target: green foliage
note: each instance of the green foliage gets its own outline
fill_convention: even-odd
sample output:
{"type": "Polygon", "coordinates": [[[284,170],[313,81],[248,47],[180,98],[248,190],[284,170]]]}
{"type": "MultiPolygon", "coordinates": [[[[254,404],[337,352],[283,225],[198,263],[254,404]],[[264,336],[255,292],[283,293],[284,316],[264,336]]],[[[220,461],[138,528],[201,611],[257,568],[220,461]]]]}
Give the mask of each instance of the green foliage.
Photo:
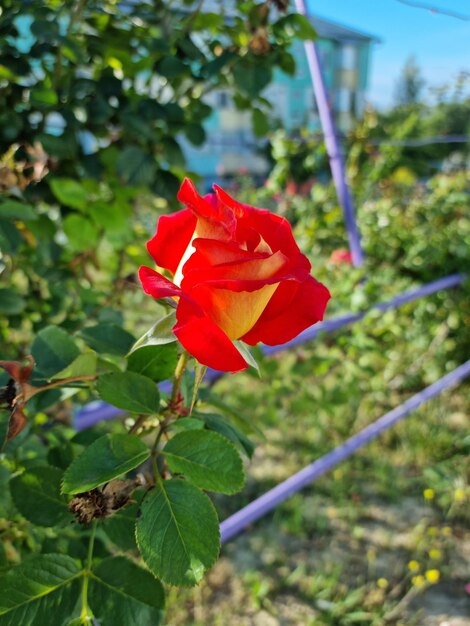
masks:
{"type": "Polygon", "coordinates": [[[35,338],[31,348],[31,352],[38,370],[45,378],[50,378],[70,365],[80,355],[79,350],[75,343],[63,329],[55,326],[47,326],[38,333],[35,338]]]}
{"type": "Polygon", "coordinates": [[[19,623],[29,626],[48,623],[52,626],[61,626],[65,619],[73,617],[79,591],[79,579],[81,572],[75,560],[65,555],[50,554],[37,556],[23,563],[6,574],[1,581],[0,590],[0,625],[5,626],[12,626],[19,623]]]}
{"type": "Polygon", "coordinates": [[[66,498],[61,495],[60,490],[63,472],[58,468],[50,466],[31,467],[21,474],[12,478],[10,482],[10,490],[16,507],[25,518],[35,524],[48,527],[70,522],[70,514],[68,510],[66,498]]]}
{"type": "Polygon", "coordinates": [[[104,401],[108,402],[121,409],[136,413],[151,414],[159,412],[159,395],[158,390],[152,379],[137,373],[131,371],[124,373],[112,373],[106,374],[100,377],[97,385],[97,390],[100,396],[104,401]]]}
{"type": "MultiPolygon", "coordinates": [[[[219,505],[222,495],[208,496],[201,490],[231,495],[245,485],[241,453],[252,458],[258,423],[289,423],[298,436],[292,449],[314,455],[321,452],[316,436],[303,432],[315,404],[315,432],[332,444],[343,439],[356,425],[350,416],[356,410],[377,412],[460,362],[468,349],[468,307],[463,292],[442,294],[408,311],[405,324],[389,313],[365,319],[363,327],[334,344],[319,342],[306,361],[294,354],[278,362],[260,363],[271,384],[255,403],[248,396],[254,377],[223,400],[199,386],[202,373],[180,372],[180,348],[172,332],[176,311],[144,297],[136,281],[137,265],[149,262],[144,243],[153,234],[157,217],[171,208],[185,168],[182,138],[200,146],[205,141],[204,121],[213,113],[204,96],[214,89],[230,90],[237,107],[250,113],[256,133],[263,137],[269,129],[268,104],[261,96],[277,65],[291,74],[296,66],[288,50],[293,36],[308,40],[315,35],[304,18],[294,15],[270,17],[268,3],[242,2],[231,15],[206,13],[186,3],[134,2],[131,13],[124,3],[5,1],[2,6],[0,83],[0,352],[3,359],[20,360],[30,352],[36,362],[31,375],[10,385],[7,374],[0,376],[0,387],[16,393],[0,406],[0,573],[0,625],[127,624],[159,624],[163,615],[163,584],[196,585],[219,555],[219,528],[212,499],[219,505]],[[77,435],[71,426],[75,409],[99,398],[122,410],[123,418],[77,435]],[[4,446],[14,400],[24,407],[27,427],[4,446]],[[432,351],[427,367],[413,369],[417,354],[432,351]],[[156,384],[174,376],[174,392],[156,384]],[[383,380],[399,380],[390,398],[383,380]],[[240,416],[245,399],[250,419],[240,416]],[[340,379],[333,372],[344,365],[340,379]]],[[[306,135],[298,142],[276,135],[273,140],[275,167],[269,187],[246,199],[254,205],[268,205],[292,219],[301,248],[310,251],[317,276],[333,287],[332,312],[361,308],[413,284],[457,271],[470,262],[468,222],[465,212],[468,183],[464,174],[440,175],[417,184],[417,177],[432,170],[429,151],[423,168],[413,151],[382,146],[372,160],[367,141],[382,137],[370,117],[351,139],[350,169],[355,175],[361,227],[371,279],[361,287],[362,273],[324,263],[332,250],[346,242],[341,215],[331,188],[319,185],[310,190],[310,179],[325,167],[325,151],[306,135]]],[[[434,108],[402,109],[382,118],[386,135],[403,140],[417,132],[463,132],[468,104],[457,99],[434,108]]],[[[448,466],[429,476],[443,506],[461,516],[452,491],[440,486],[456,469],[448,466]]]]}
{"type": "Polygon", "coordinates": [[[93,442],[81,455],[76,458],[68,468],[63,477],[62,488],[62,493],[74,494],[90,490],[126,473],[142,464],[149,457],[149,451],[147,447],[139,438],[130,435],[116,434],[107,434],[93,442]]]}
{"type": "Polygon", "coordinates": [[[212,432],[196,429],[176,434],[165,447],[163,451],[169,467],[173,473],[184,475],[189,481],[198,487],[211,491],[232,494],[242,489],[244,481],[243,466],[239,455],[234,446],[224,437],[212,432]]]}
{"type": "Polygon", "coordinates": [[[173,342],[168,344],[148,345],[139,348],[130,353],[128,359],[128,370],[145,376],[156,382],[162,381],[171,377],[176,367],[178,356],[177,344],[173,342]]]}
{"type": "Polygon", "coordinates": [[[138,546],[146,564],[154,574],[169,584],[184,586],[193,586],[201,580],[206,570],[213,565],[219,553],[219,531],[216,512],[208,497],[196,487],[182,480],[174,479],[158,483],[155,487],[145,498],[142,504],[140,517],[137,521],[136,532],[138,546]]]}
{"type": "Polygon", "coordinates": [[[160,624],[164,602],[164,591],[161,583],[152,576],[148,571],[123,556],[116,556],[102,560],[92,571],[92,582],[90,589],[89,601],[95,617],[100,624],[111,625],[120,623],[125,624],[160,624]]]}

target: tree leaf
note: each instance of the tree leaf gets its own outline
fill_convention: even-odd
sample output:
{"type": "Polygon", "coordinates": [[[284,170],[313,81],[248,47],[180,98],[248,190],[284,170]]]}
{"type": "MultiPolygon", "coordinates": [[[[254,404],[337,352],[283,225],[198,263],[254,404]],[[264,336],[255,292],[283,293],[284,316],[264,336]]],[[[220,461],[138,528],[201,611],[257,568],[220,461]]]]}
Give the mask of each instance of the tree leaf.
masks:
{"type": "Polygon", "coordinates": [[[116,165],[117,174],[122,179],[124,183],[137,186],[142,185],[149,185],[154,181],[156,170],[156,164],[153,158],[147,152],[136,146],[128,146],[119,155],[116,165]]]}
{"type": "Polygon", "coordinates": [[[144,626],[151,625],[156,626],[160,623],[164,606],[164,591],[161,583],[150,572],[123,556],[117,556],[104,559],[92,570],[89,592],[89,604],[94,616],[99,622],[101,626],[108,626],[140,624],[144,626]]]}
{"type": "Polygon", "coordinates": [[[237,86],[243,93],[252,98],[258,96],[261,91],[268,85],[271,79],[271,68],[267,65],[262,64],[244,57],[243,56],[233,67],[233,77],[237,86]]]}
{"type": "Polygon", "coordinates": [[[132,348],[131,353],[144,346],[151,345],[160,345],[175,342],[177,341],[177,337],[173,334],[172,329],[176,323],[176,311],[174,310],[167,315],[160,319],[140,338],[137,341],[132,348]]]}
{"type": "Polygon", "coordinates": [[[73,179],[67,178],[61,178],[55,177],[50,179],[49,185],[54,195],[60,203],[66,206],[81,210],[86,209],[88,204],[88,194],[85,188],[80,183],[73,179]]]}
{"type": "Polygon", "coordinates": [[[121,409],[131,412],[145,414],[151,414],[158,413],[159,409],[159,394],[157,386],[150,378],[134,372],[114,372],[100,376],[97,383],[97,391],[102,399],[121,409]]]}
{"type": "Polygon", "coordinates": [[[26,302],[22,296],[12,289],[6,288],[2,288],[0,291],[0,314],[7,315],[16,315],[20,314],[24,310],[26,306],[26,302]]]}
{"type": "Polygon", "coordinates": [[[62,626],[67,618],[73,617],[80,591],[80,580],[82,573],[75,560],[66,555],[52,554],[44,554],[26,560],[20,565],[9,571],[0,581],[0,626],[38,626],[44,624],[48,626],[62,626]]]}
{"type": "Polygon", "coordinates": [[[39,526],[55,526],[64,522],[70,522],[72,518],[67,506],[67,499],[59,492],[63,473],[60,469],[49,466],[39,466],[28,469],[22,474],[11,479],[10,488],[15,506],[26,519],[39,526]]]}
{"type": "Polygon", "coordinates": [[[93,351],[89,351],[81,354],[69,365],[61,371],[54,375],[51,379],[58,379],[82,376],[91,376],[96,373],[97,365],[97,354],[93,351]]]}
{"type": "Polygon", "coordinates": [[[0,204],[0,217],[5,218],[16,219],[24,221],[37,220],[37,215],[33,206],[32,205],[21,202],[15,200],[7,199],[0,204]]]}
{"type": "Polygon", "coordinates": [[[159,382],[171,377],[175,370],[178,358],[178,348],[176,342],[157,345],[147,345],[133,351],[128,358],[128,370],[144,375],[156,382],[159,382]]]}
{"type": "Polygon", "coordinates": [[[273,24],[273,31],[281,34],[283,30],[289,37],[296,37],[302,40],[314,40],[318,37],[314,27],[306,16],[296,13],[292,13],[281,18],[273,24]]]}
{"type": "Polygon", "coordinates": [[[87,218],[81,215],[75,214],[71,214],[66,217],[63,224],[64,231],[67,236],[69,245],[74,251],[81,252],[92,248],[98,243],[98,231],[96,226],[87,218]]]}
{"type": "Polygon", "coordinates": [[[79,350],[72,339],[65,330],[59,327],[50,325],[44,328],[37,334],[32,345],[31,352],[36,364],[37,368],[41,374],[48,378],[61,371],[76,359],[79,354],[79,350]]]}
{"type": "Polygon", "coordinates": [[[124,474],[138,466],[148,458],[150,452],[146,445],[136,436],[124,434],[107,434],[94,442],[78,457],[72,463],[64,474],[62,489],[63,493],[75,494],[88,491],[124,474]]]}
{"type": "Polygon", "coordinates": [[[90,347],[100,353],[115,354],[113,355],[124,356],[130,350],[135,340],[133,336],[125,330],[116,324],[112,323],[102,323],[94,326],[87,327],[80,330],[79,334],[90,347]]]}
{"type": "Polygon", "coordinates": [[[166,445],[163,451],[169,467],[172,472],[182,474],[191,482],[202,489],[229,494],[235,493],[243,487],[244,481],[244,473],[242,461],[234,445],[223,436],[206,430],[193,430],[176,434],[166,445]]]}
{"type": "Polygon", "coordinates": [[[262,110],[258,108],[254,108],[252,112],[252,120],[253,128],[254,132],[257,137],[264,137],[269,132],[270,128],[269,118],[262,110]]]}
{"type": "Polygon", "coordinates": [[[19,231],[16,227],[10,220],[0,219],[0,248],[4,253],[11,254],[15,254],[22,242],[22,237],[19,231]]]}
{"type": "Polygon", "coordinates": [[[160,482],[147,495],[143,501],[141,509],[141,515],[136,524],[136,538],[142,557],[151,571],[166,583],[183,586],[193,586],[201,580],[206,570],[213,565],[218,556],[220,544],[219,526],[215,510],[209,498],[193,485],[178,479],[173,479],[160,482]]]}

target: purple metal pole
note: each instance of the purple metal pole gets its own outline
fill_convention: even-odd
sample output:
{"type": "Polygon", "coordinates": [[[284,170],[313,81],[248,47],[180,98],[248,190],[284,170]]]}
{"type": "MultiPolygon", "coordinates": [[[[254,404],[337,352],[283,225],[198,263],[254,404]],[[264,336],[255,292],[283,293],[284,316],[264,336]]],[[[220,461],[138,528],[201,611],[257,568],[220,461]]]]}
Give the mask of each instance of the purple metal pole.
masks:
{"type": "MultiPolygon", "coordinates": [[[[376,304],[368,310],[356,313],[347,314],[324,322],[318,323],[304,331],[294,339],[286,343],[276,346],[262,346],[263,353],[267,356],[295,347],[313,339],[322,332],[332,332],[362,319],[372,310],[379,310],[384,311],[398,307],[404,304],[429,295],[441,290],[457,286],[463,283],[467,276],[466,274],[455,274],[433,281],[417,289],[407,291],[388,301],[376,304]]],[[[82,430],[93,426],[102,421],[111,419],[127,413],[102,401],[95,401],[80,409],[74,416],[74,429],[82,430]]],[[[207,382],[215,382],[226,373],[209,369],[204,379],[207,382]]],[[[168,380],[159,384],[160,391],[168,393],[171,389],[171,384],[168,380]]]]}
{"type": "MultiPolygon", "coordinates": [[[[352,196],[347,182],[345,168],[331,108],[329,102],[317,47],[313,41],[305,41],[305,48],[307,60],[312,80],[313,88],[317,104],[334,183],[339,201],[342,207],[348,235],[353,264],[358,267],[363,265],[364,257],[360,242],[360,237],[356,222],[352,196]]],[[[304,0],[296,0],[296,11],[307,18],[307,10],[304,0]]]]}
{"type": "Polygon", "coordinates": [[[470,359],[468,361],[412,397],[368,426],[358,433],[348,439],[341,445],[298,472],[222,522],[220,526],[221,534],[221,542],[225,543],[244,530],[246,526],[254,522],[275,508],[281,503],[335,466],[349,457],[362,447],[391,427],[421,405],[439,394],[446,389],[457,384],[470,375],[470,359]]]}

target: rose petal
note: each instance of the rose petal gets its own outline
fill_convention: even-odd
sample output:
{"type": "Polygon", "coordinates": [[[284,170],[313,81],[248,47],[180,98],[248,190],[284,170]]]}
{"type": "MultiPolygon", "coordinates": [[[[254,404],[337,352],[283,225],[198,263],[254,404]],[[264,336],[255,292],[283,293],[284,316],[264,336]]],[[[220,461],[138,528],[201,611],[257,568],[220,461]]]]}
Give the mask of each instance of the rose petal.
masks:
{"type": "Polygon", "coordinates": [[[157,299],[168,297],[181,296],[182,293],[180,288],[157,272],[149,267],[141,266],[139,270],[139,276],[145,293],[157,299]]]}
{"type": "Polygon", "coordinates": [[[299,254],[300,251],[294,239],[291,227],[288,221],[283,217],[276,215],[265,209],[259,209],[239,202],[235,200],[221,188],[214,184],[214,189],[221,203],[230,208],[237,217],[239,229],[251,229],[257,233],[260,233],[273,252],[280,250],[288,256],[299,254]]]}
{"type": "Polygon", "coordinates": [[[185,209],[168,216],[161,216],[158,221],[156,233],[152,239],[148,241],[147,248],[157,265],[166,269],[175,274],[178,266],[193,236],[197,221],[192,211],[188,209],[185,209]]]}
{"type": "Polygon", "coordinates": [[[321,283],[310,276],[303,282],[288,281],[281,283],[257,322],[251,330],[240,339],[252,346],[261,341],[268,345],[278,345],[291,340],[304,330],[323,318],[327,303],[331,296],[327,288],[321,283]]]}
{"type": "Polygon", "coordinates": [[[231,240],[235,231],[236,225],[235,217],[232,211],[228,208],[216,202],[211,198],[202,198],[197,191],[192,181],[186,178],[183,182],[177,196],[178,200],[192,210],[197,219],[196,236],[221,240],[231,240]]]}
{"type": "MultiPolygon", "coordinates": [[[[276,282],[271,284],[266,284],[251,291],[237,291],[230,289],[215,288],[210,285],[201,285],[190,291],[191,295],[204,309],[207,314],[225,333],[232,340],[238,339],[247,333],[257,322],[280,283],[276,282]]],[[[236,281],[232,281],[233,286],[239,286],[236,281]]]]}
{"type": "MultiPolygon", "coordinates": [[[[195,269],[186,273],[181,285],[183,290],[188,293],[197,285],[212,285],[220,289],[229,289],[236,292],[245,291],[252,291],[261,288],[265,285],[279,282],[279,277],[284,277],[284,270],[288,265],[288,260],[280,251],[275,254],[264,258],[230,262],[214,267],[206,267],[202,269],[195,269]]],[[[197,258],[194,259],[194,266],[198,267],[197,258]]],[[[196,253],[192,256],[196,257],[196,253]]]]}
{"type": "Polygon", "coordinates": [[[221,371],[234,372],[246,369],[248,365],[228,337],[204,312],[197,304],[188,297],[181,297],[176,313],[178,322],[173,329],[175,335],[188,352],[204,365],[221,371]]]}

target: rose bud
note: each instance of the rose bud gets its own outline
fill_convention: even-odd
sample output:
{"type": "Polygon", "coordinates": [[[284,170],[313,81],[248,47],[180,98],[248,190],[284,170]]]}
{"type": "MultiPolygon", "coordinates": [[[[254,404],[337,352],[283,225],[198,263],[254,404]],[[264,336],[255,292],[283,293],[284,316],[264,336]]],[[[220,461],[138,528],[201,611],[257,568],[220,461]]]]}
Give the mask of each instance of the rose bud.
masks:
{"type": "Polygon", "coordinates": [[[169,270],[173,277],[172,282],[149,267],[140,267],[139,276],[145,292],[157,299],[172,297],[177,301],[176,315],[177,323],[172,330],[183,347],[201,363],[218,370],[236,372],[249,366],[232,341],[240,340],[252,346],[260,342],[270,345],[278,345],[291,340],[303,330],[322,319],[330,296],[328,289],[310,275],[311,263],[299,250],[287,220],[268,211],[237,202],[215,184],[215,193],[201,197],[190,180],[185,178],[177,197],[187,208],[170,215],[160,217],[155,235],[146,245],[157,266],[169,270]]]}

